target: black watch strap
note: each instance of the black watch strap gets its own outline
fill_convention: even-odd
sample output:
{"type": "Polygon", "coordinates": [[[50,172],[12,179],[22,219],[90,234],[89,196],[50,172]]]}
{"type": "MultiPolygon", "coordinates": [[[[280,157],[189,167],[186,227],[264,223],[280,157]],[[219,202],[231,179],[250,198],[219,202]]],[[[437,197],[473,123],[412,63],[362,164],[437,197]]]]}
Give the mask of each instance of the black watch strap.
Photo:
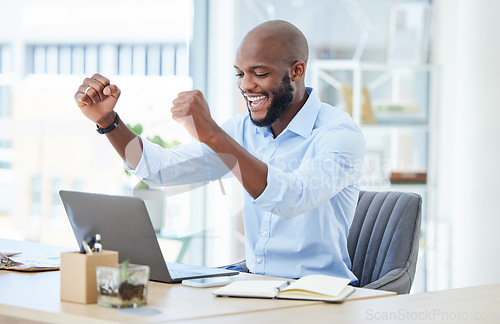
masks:
{"type": "Polygon", "coordinates": [[[97,127],[96,131],[101,134],[105,134],[110,132],[114,130],[118,125],[120,120],[118,114],[116,114],[116,118],[114,122],[109,126],[105,128],[102,128],[98,126],[100,125],[96,125],[97,127]]]}

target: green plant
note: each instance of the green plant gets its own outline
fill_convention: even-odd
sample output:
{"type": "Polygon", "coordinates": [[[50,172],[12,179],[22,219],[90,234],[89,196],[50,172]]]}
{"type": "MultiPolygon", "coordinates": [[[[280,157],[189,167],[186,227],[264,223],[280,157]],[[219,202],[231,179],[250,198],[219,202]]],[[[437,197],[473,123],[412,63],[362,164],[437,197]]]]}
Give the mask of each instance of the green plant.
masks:
{"type": "MultiPolygon", "coordinates": [[[[160,136],[156,135],[152,137],[146,137],[148,138],[146,139],[155,144],[157,144],[166,149],[172,148],[180,144],[180,142],[176,140],[168,141],[163,140],[160,136]]],[[[134,125],[127,124],[128,127],[138,135],[141,135],[143,131],[143,126],[139,123],[138,123],[134,125]]],[[[136,189],[149,189],[148,185],[142,181],[140,181],[140,182],[136,187],[136,189]]],[[[129,175],[131,174],[126,170],[125,169],[126,174],[129,175]]]]}
{"type": "Polygon", "coordinates": [[[120,264],[120,282],[118,290],[118,295],[124,300],[132,300],[134,297],[138,300],[143,300],[145,297],[145,291],[144,293],[145,286],[144,284],[129,282],[129,280],[135,272],[130,271],[129,268],[130,263],[129,259],[127,259],[120,264]]]}
{"type": "Polygon", "coordinates": [[[126,259],[125,261],[121,263],[120,268],[120,281],[122,282],[126,282],[130,278],[131,274],[129,271],[129,266],[130,262],[129,259],[126,259]]]}

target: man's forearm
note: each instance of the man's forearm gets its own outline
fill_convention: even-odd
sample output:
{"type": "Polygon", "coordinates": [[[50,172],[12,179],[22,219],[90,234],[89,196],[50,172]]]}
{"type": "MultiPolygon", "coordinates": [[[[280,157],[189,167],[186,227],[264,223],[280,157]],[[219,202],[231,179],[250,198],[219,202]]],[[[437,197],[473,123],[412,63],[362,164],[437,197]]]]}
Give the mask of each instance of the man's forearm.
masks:
{"type": "MultiPolygon", "coordinates": [[[[106,135],[109,141],[120,156],[131,169],[135,169],[140,161],[142,154],[142,141],[140,137],[127,127],[126,123],[120,120],[117,127],[106,135]]],[[[116,117],[116,112],[98,121],[98,125],[103,128],[111,125],[116,117]]]]}
{"type": "Polygon", "coordinates": [[[267,185],[267,165],[253,156],[240,145],[217,125],[210,115],[208,105],[202,94],[199,90],[180,92],[177,98],[173,100],[172,115],[173,119],[181,123],[191,135],[207,145],[214,151],[242,184],[245,189],[252,197],[257,198],[263,192],[267,185]]]}
{"type": "Polygon", "coordinates": [[[225,132],[222,130],[206,144],[216,153],[242,184],[246,191],[255,199],[261,195],[267,185],[267,174],[268,170],[267,165],[252,155],[225,132]]]}

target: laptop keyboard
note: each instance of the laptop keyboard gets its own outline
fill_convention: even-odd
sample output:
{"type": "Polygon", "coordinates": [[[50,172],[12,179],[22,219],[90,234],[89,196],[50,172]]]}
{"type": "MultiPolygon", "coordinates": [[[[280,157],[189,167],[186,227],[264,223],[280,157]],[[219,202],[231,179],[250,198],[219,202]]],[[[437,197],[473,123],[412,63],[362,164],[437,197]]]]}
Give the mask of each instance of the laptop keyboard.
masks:
{"type": "Polygon", "coordinates": [[[204,277],[208,277],[228,275],[233,275],[238,274],[238,272],[225,269],[221,268],[217,268],[197,266],[177,263],[173,262],[166,262],[170,276],[174,281],[179,281],[183,279],[187,279],[204,277]]]}
{"type": "Polygon", "coordinates": [[[171,277],[175,278],[179,278],[197,276],[206,275],[206,273],[192,271],[184,270],[169,270],[171,277]]]}

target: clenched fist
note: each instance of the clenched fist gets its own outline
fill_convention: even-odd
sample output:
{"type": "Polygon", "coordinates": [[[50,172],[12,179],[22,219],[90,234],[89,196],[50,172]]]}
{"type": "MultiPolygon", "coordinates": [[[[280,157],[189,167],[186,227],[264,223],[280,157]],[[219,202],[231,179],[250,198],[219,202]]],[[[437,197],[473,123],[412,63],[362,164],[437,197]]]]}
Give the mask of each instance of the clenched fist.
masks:
{"type": "Polygon", "coordinates": [[[120,90],[116,85],[112,85],[108,79],[99,74],[95,74],[90,78],[86,78],[80,86],[74,97],[77,104],[85,116],[102,127],[108,127],[114,120],[114,115],[113,110],[120,95],[120,90]]]}
{"type": "Polygon", "coordinates": [[[198,90],[180,92],[177,98],[173,102],[173,106],[171,110],[173,119],[182,124],[190,134],[201,142],[209,144],[208,143],[221,129],[211,117],[208,105],[202,93],[198,90]]]}

